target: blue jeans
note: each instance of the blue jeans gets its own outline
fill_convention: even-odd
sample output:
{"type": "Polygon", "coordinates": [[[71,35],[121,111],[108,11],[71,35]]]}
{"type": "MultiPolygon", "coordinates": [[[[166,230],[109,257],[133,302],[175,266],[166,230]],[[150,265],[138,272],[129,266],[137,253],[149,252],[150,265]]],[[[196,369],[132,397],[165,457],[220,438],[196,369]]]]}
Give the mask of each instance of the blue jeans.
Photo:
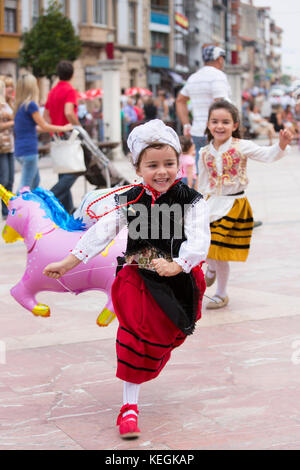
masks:
{"type": "Polygon", "coordinates": [[[22,187],[30,187],[31,190],[35,189],[40,183],[40,178],[38,166],[38,162],[39,158],[38,154],[31,155],[21,156],[16,157],[17,161],[20,163],[22,168],[21,179],[18,189],[18,193],[22,187]]]}
{"type": "Polygon", "coordinates": [[[58,174],[59,180],[57,184],[51,188],[51,190],[64,207],[69,214],[73,212],[74,208],[72,196],[70,189],[78,177],[80,175],[74,174],[58,174]]]}
{"type": "MultiPolygon", "coordinates": [[[[2,184],[7,190],[12,191],[13,187],[14,179],[14,154],[12,153],[3,153],[5,154],[0,154],[0,184],[2,184]]],[[[8,215],[8,211],[7,207],[2,200],[2,216],[5,217],[8,215]]]]}
{"type": "Polygon", "coordinates": [[[195,146],[196,156],[196,170],[197,176],[199,173],[199,152],[201,148],[207,145],[208,141],[206,136],[192,136],[193,141],[195,146]]]}

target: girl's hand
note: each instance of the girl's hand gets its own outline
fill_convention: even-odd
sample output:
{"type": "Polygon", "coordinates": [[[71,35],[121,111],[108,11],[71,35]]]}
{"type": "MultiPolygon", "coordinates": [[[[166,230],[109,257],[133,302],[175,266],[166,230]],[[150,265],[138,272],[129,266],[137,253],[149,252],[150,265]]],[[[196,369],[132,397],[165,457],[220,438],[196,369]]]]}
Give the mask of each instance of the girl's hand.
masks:
{"type": "Polygon", "coordinates": [[[46,276],[50,278],[57,279],[61,277],[67,272],[75,267],[82,262],[76,257],[72,254],[71,254],[64,259],[58,262],[51,263],[44,268],[43,273],[46,276]]]}
{"type": "Polygon", "coordinates": [[[43,273],[46,276],[53,279],[58,279],[64,275],[67,271],[67,269],[64,264],[62,260],[61,262],[55,262],[48,265],[44,268],[43,273]]]}
{"type": "Polygon", "coordinates": [[[279,144],[281,149],[284,150],[285,150],[286,146],[291,143],[293,136],[291,132],[287,129],[283,130],[280,130],[279,139],[279,144]]]}
{"type": "Polygon", "coordinates": [[[156,259],[153,259],[151,263],[155,270],[160,276],[164,276],[169,277],[174,276],[182,272],[182,268],[175,262],[170,262],[164,259],[160,258],[156,259]]]}

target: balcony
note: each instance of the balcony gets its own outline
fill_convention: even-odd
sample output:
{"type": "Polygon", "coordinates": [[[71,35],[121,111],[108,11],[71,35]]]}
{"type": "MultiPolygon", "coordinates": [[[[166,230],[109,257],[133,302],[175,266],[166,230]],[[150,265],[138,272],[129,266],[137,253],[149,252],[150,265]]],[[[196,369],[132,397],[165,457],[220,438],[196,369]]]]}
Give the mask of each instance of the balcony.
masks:
{"type": "Polygon", "coordinates": [[[19,57],[19,53],[21,42],[21,35],[16,33],[1,33],[0,36],[0,58],[3,58],[16,59],[19,57]]]}
{"type": "Polygon", "coordinates": [[[169,15],[164,13],[160,13],[152,11],[151,12],[150,17],[150,21],[151,23],[155,23],[163,25],[170,25],[169,15]]]}
{"type": "Polygon", "coordinates": [[[153,67],[164,68],[168,68],[170,67],[170,63],[169,56],[155,55],[151,55],[150,62],[150,66],[153,67]]]}

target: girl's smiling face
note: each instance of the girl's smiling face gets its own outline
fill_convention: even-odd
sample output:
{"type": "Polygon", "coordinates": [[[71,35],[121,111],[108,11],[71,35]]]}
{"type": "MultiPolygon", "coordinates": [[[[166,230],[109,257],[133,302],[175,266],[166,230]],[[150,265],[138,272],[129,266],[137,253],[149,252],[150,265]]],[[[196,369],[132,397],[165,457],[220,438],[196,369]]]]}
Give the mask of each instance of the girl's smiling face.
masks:
{"type": "Polygon", "coordinates": [[[153,148],[149,148],[145,150],[140,162],[136,171],[137,175],[143,177],[144,182],[160,193],[165,192],[172,186],[176,179],[178,170],[178,159],[175,151],[170,145],[166,145],[159,149],[153,148]]]}
{"type": "Polygon", "coordinates": [[[235,123],[232,116],[230,112],[225,109],[221,108],[220,109],[216,109],[211,112],[208,123],[208,128],[212,135],[214,140],[214,146],[218,147],[227,141],[231,137],[233,133],[238,127],[240,123],[235,123]]]}

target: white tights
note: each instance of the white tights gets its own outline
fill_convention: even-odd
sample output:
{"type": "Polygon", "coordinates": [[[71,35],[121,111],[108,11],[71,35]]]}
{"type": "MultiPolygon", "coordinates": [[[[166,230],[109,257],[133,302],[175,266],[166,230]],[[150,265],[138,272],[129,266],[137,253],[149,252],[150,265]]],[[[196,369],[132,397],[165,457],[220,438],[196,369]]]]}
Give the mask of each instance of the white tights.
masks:
{"type": "Polygon", "coordinates": [[[220,261],[212,259],[207,259],[207,263],[210,271],[215,271],[216,273],[217,286],[216,295],[221,296],[219,297],[225,298],[227,294],[227,286],[229,278],[230,269],[229,264],[229,262],[225,261],[220,261]]]}
{"type": "MultiPolygon", "coordinates": [[[[128,382],[124,381],[123,384],[123,404],[137,404],[138,402],[139,393],[140,389],[140,385],[138,384],[128,382]]],[[[137,414],[132,410],[129,411],[124,413],[123,414],[124,417],[129,414],[137,414]]]]}

